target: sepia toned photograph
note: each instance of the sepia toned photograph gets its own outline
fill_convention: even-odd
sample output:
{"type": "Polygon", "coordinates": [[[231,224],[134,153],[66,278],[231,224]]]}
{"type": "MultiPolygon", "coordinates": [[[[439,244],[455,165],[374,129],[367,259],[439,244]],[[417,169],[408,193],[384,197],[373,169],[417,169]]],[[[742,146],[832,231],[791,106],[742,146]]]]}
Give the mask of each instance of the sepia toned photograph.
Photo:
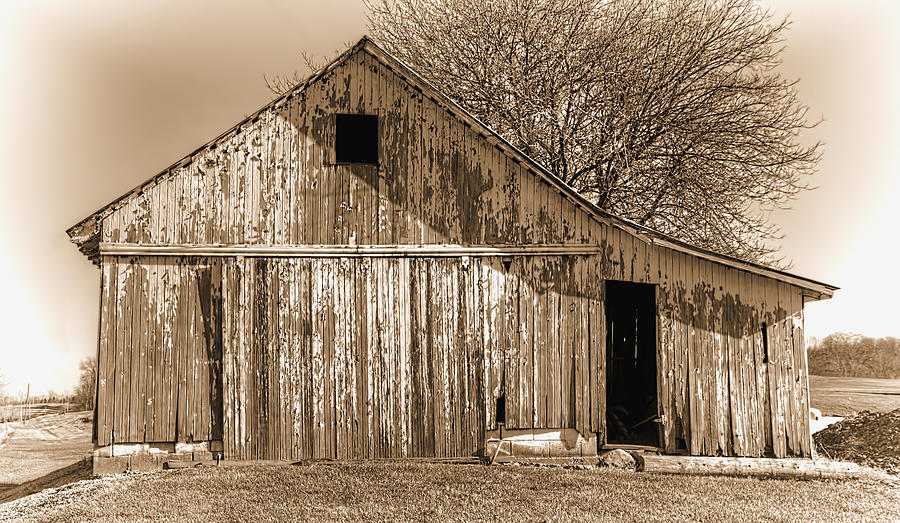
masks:
{"type": "Polygon", "coordinates": [[[0,328],[0,521],[900,521],[900,284],[895,280],[900,222],[900,6],[886,0],[459,0],[209,1],[0,0],[0,328]]]}

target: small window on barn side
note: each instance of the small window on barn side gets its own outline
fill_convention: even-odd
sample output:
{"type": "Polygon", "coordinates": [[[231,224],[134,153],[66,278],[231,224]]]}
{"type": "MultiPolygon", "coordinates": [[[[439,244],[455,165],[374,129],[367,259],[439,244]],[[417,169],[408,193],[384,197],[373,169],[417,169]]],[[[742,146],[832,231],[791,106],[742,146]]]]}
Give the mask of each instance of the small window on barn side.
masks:
{"type": "Polygon", "coordinates": [[[336,126],[335,133],[335,161],[340,164],[357,163],[378,165],[378,116],[361,114],[337,114],[335,122],[336,126]]]}
{"type": "Polygon", "coordinates": [[[764,321],[761,328],[762,334],[762,340],[763,352],[764,356],[763,359],[763,363],[768,363],[769,355],[768,338],[767,329],[767,325],[764,321]]]}

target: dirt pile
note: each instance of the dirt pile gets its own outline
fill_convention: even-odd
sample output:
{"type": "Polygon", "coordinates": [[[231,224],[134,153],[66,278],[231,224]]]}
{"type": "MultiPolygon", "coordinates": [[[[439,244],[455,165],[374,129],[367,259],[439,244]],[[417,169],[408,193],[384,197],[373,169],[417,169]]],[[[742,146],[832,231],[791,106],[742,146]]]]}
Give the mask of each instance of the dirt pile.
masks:
{"type": "Polygon", "coordinates": [[[849,461],[871,467],[882,469],[891,474],[900,475],[900,408],[884,413],[864,411],[849,417],[822,430],[814,435],[817,451],[833,459],[849,461]]]}

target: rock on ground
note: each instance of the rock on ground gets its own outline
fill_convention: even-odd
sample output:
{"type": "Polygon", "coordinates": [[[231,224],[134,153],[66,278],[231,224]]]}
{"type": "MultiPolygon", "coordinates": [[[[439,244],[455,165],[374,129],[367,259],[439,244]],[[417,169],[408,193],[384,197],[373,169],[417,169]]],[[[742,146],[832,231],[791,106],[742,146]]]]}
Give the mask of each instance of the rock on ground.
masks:
{"type": "Polygon", "coordinates": [[[614,449],[600,456],[599,461],[600,466],[623,469],[635,470],[635,460],[630,454],[623,450],[619,449],[614,449]]]}

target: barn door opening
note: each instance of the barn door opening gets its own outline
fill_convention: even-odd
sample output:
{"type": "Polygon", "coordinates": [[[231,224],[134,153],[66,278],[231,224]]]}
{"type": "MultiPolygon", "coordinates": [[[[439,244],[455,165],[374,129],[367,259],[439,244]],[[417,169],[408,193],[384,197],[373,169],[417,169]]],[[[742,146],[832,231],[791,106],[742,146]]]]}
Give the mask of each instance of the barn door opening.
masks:
{"type": "Polygon", "coordinates": [[[660,442],[659,435],[656,354],[655,289],[653,285],[628,282],[606,281],[607,358],[607,444],[634,445],[658,447],[660,442]]]}

